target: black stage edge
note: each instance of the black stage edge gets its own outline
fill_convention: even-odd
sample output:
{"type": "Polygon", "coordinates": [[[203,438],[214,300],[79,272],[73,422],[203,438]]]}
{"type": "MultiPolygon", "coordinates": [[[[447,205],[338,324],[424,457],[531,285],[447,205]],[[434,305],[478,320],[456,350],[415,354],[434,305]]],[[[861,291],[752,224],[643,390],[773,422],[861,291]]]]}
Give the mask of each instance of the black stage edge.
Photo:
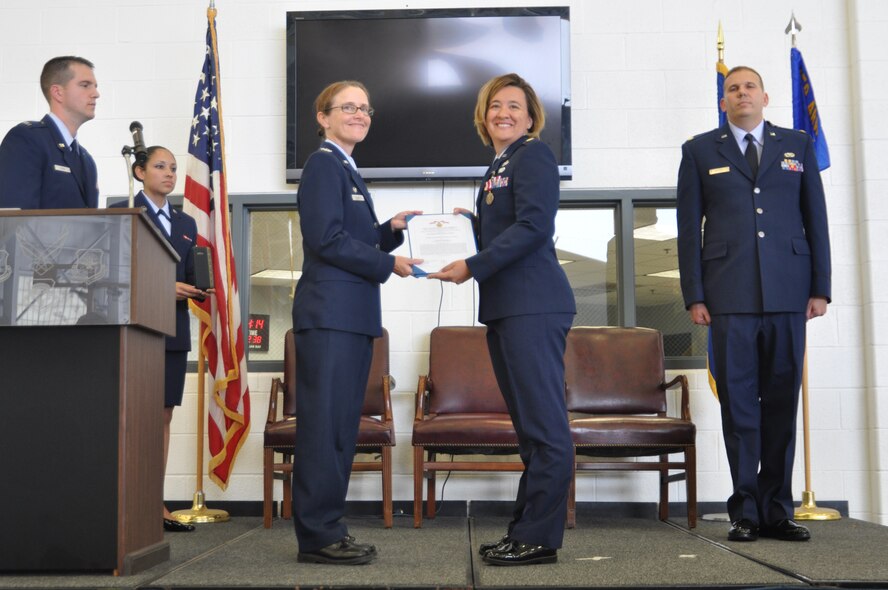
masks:
{"type": "MultiPolygon", "coordinates": [[[[831,522],[809,522],[813,539],[807,543],[787,543],[764,538],[754,543],[731,543],[726,540],[727,523],[701,521],[695,529],[688,529],[686,518],[676,509],[668,522],[656,520],[654,504],[579,504],[577,527],[567,531],[557,564],[505,569],[484,564],[477,553],[480,543],[497,539],[505,530],[510,516],[501,514],[510,502],[444,502],[442,510],[463,513],[424,520],[422,529],[413,528],[412,518],[396,518],[392,529],[384,529],[381,518],[369,513],[348,517],[349,530],[360,541],[376,544],[380,558],[366,566],[329,566],[298,563],[292,522],[275,519],[270,529],[263,529],[261,516],[233,516],[229,522],[199,525],[194,533],[166,533],[163,540],[170,545],[170,560],[132,575],[115,577],[106,572],[0,573],[0,588],[115,588],[128,589],[309,588],[404,589],[461,588],[478,590],[592,588],[596,590],[713,589],[791,589],[888,588],[887,527],[847,518],[831,522]]],[[[358,512],[372,508],[373,502],[349,504],[350,510],[358,512]]]]}

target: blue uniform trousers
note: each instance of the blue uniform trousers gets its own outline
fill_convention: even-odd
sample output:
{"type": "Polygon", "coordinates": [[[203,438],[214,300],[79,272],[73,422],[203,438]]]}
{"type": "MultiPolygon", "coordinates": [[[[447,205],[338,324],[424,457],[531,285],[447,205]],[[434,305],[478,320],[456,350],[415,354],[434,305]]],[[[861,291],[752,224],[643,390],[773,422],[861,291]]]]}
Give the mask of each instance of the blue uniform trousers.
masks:
{"type": "Polygon", "coordinates": [[[734,489],[728,501],[728,512],[733,523],[743,518],[766,527],[782,519],[793,518],[794,511],[791,485],[795,446],[796,420],[805,346],[806,321],[805,312],[804,313],[722,314],[712,316],[711,329],[717,388],[720,403],[724,438],[734,489]]]}
{"type": "Polygon", "coordinates": [[[556,549],[562,546],[568,493],[573,470],[574,450],[567,419],[564,386],[564,356],[566,336],[573,319],[573,313],[543,313],[509,317],[488,321],[487,341],[495,374],[519,439],[519,452],[525,467],[520,479],[513,517],[508,530],[509,535],[517,541],[556,549]]]}
{"type": "Polygon", "coordinates": [[[301,552],[314,551],[338,541],[348,534],[346,526],[341,520],[345,511],[345,503],[355,450],[360,418],[372,356],[372,338],[367,335],[327,329],[310,329],[294,332],[297,355],[296,400],[297,431],[294,454],[292,496],[292,510],[298,545],[301,552]]]}

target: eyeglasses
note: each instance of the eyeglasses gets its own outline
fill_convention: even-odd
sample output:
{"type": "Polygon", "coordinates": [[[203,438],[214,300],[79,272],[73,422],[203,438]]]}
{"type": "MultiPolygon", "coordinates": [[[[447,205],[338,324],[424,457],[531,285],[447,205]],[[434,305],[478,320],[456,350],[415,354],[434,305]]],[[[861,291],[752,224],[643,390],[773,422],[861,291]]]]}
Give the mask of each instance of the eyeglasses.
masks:
{"type": "Polygon", "coordinates": [[[355,114],[360,110],[365,116],[372,117],[374,114],[375,110],[366,105],[358,107],[357,105],[350,103],[345,103],[345,104],[334,106],[332,106],[327,109],[328,111],[337,108],[341,109],[343,113],[350,114],[355,114]]]}

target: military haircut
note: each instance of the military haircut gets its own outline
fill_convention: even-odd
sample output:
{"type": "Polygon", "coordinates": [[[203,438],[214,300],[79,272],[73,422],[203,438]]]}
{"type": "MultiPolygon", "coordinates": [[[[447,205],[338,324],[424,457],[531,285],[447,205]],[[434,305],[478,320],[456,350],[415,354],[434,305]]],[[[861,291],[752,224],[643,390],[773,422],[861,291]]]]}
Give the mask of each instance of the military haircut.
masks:
{"type": "Polygon", "coordinates": [[[61,56],[50,59],[44,66],[40,78],[40,85],[44,96],[49,103],[50,101],[50,88],[54,85],[65,85],[73,78],[74,73],[70,66],[73,63],[78,63],[94,69],[94,64],[90,61],[84,58],[76,56],[61,56]]]}

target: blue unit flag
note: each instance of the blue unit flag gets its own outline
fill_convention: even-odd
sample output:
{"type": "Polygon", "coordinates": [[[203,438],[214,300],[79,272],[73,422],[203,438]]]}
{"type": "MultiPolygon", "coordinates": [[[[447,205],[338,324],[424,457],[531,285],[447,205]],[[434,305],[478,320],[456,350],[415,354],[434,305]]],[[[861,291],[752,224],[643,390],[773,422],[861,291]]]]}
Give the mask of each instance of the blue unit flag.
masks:
{"type": "Polygon", "coordinates": [[[817,105],[814,94],[813,87],[800,51],[793,46],[790,53],[791,61],[792,95],[793,109],[793,125],[795,129],[803,130],[813,138],[819,169],[824,170],[830,166],[830,158],[826,138],[824,134],[817,105]]]}

